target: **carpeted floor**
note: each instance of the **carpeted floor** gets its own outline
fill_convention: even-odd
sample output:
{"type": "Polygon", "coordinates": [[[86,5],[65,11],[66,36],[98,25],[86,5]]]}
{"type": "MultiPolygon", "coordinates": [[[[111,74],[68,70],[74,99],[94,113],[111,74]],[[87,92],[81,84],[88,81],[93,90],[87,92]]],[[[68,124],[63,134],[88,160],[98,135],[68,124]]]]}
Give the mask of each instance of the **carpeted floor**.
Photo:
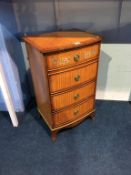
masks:
{"type": "Polygon", "coordinates": [[[36,110],[36,108],[32,108],[32,109],[22,116],[18,116],[21,124],[18,128],[13,128],[10,122],[9,117],[7,113],[0,113],[0,175],[131,175],[131,105],[127,102],[98,101],[97,101],[96,104],[96,120],[94,121],[88,119],[75,128],[66,130],[60,133],[59,134],[56,142],[52,142],[49,136],[49,131],[36,110]]]}

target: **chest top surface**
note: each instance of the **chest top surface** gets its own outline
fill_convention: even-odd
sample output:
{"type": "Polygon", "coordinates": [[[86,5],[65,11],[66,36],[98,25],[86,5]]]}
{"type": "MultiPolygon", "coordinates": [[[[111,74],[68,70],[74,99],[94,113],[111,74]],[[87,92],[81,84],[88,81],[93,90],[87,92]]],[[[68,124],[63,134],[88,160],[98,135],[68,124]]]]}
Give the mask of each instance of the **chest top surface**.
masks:
{"type": "Polygon", "coordinates": [[[96,42],[100,42],[101,41],[101,37],[100,36],[85,32],[67,31],[62,31],[60,32],[55,32],[38,35],[33,36],[29,36],[23,37],[23,40],[27,43],[31,45],[37,49],[41,52],[43,53],[47,53],[56,51],[60,51],[72,48],[75,48],[91,44],[96,42]]]}

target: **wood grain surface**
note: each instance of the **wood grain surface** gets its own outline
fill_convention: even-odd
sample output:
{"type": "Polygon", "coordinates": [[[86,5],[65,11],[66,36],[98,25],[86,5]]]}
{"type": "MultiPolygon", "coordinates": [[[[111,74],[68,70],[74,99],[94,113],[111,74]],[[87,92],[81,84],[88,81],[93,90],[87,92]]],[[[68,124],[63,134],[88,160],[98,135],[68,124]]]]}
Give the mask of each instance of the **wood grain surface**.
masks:
{"type": "Polygon", "coordinates": [[[83,86],[78,86],[76,89],[68,91],[68,92],[61,93],[57,95],[53,95],[51,96],[52,106],[52,110],[59,110],[63,108],[79,102],[88,98],[93,95],[94,95],[95,91],[95,83],[97,82],[93,82],[89,83],[83,86]]]}
{"type": "Polygon", "coordinates": [[[78,105],[78,106],[71,108],[68,109],[58,113],[54,114],[53,118],[54,122],[54,127],[58,127],[58,126],[66,123],[75,120],[83,115],[85,115],[85,113],[87,113],[93,110],[94,103],[94,99],[92,98],[87,101],[83,103],[78,105]]]}
{"type": "Polygon", "coordinates": [[[77,66],[75,70],[72,70],[58,74],[56,74],[49,76],[50,87],[50,91],[53,92],[62,90],[73,87],[74,86],[80,85],[81,83],[92,80],[96,78],[97,66],[98,62],[96,62],[98,61],[94,62],[86,66],[79,68],[78,69],[77,66]]]}
{"type": "Polygon", "coordinates": [[[55,32],[49,33],[33,36],[29,36],[23,37],[23,40],[39,50],[40,52],[47,53],[56,51],[60,51],[68,49],[75,48],[87,45],[101,41],[101,37],[97,35],[92,34],[85,32],[71,31],[73,32],[67,31],[62,31],[60,32],[55,32]]]}
{"type": "Polygon", "coordinates": [[[96,45],[87,46],[89,47],[84,47],[77,49],[70,50],[53,54],[50,54],[46,55],[47,59],[48,69],[49,70],[55,69],[62,68],[69,66],[75,66],[83,62],[85,62],[93,59],[97,57],[98,57],[99,49],[99,44],[94,44],[96,45]]]}

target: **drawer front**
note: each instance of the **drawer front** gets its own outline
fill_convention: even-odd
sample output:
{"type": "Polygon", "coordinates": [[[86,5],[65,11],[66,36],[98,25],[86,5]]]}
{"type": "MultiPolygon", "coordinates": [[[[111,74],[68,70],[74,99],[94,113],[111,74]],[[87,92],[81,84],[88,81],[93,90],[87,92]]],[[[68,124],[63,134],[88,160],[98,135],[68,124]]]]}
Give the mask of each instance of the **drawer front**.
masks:
{"type": "Polygon", "coordinates": [[[75,107],[71,108],[67,110],[65,110],[61,112],[54,114],[53,118],[54,120],[54,127],[57,127],[64,124],[74,121],[80,118],[82,118],[82,115],[86,115],[87,113],[92,111],[94,107],[94,99],[92,98],[82,104],[79,105],[75,107]]]}
{"type": "Polygon", "coordinates": [[[81,101],[82,100],[86,99],[91,96],[95,94],[95,84],[97,83],[93,82],[88,84],[87,84],[81,87],[76,88],[78,89],[73,90],[57,95],[53,95],[51,98],[52,104],[52,108],[53,110],[57,110],[65,107],[76,103],[81,101]]]}
{"type": "Polygon", "coordinates": [[[52,75],[51,74],[49,78],[50,84],[50,89],[52,93],[57,91],[67,89],[71,87],[76,86],[87,81],[94,80],[92,79],[96,78],[97,70],[97,66],[98,62],[96,62],[89,64],[84,67],[78,68],[74,70],[67,71],[65,72],[52,75]]]}
{"type": "Polygon", "coordinates": [[[99,44],[95,44],[95,45],[90,46],[79,49],[74,50],[72,51],[68,51],[60,53],[49,55],[47,56],[47,60],[48,68],[49,70],[63,67],[65,66],[74,65],[78,64],[82,62],[87,61],[94,58],[95,57],[97,57],[99,53],[99,44]]]}

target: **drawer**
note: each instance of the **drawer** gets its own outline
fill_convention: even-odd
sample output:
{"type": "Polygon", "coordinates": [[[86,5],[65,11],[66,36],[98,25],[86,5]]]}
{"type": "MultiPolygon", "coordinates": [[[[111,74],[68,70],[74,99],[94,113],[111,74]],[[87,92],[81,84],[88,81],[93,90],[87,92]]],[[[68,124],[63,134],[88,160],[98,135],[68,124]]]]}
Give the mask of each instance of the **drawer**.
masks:
{"type": "Polygon", "coordinates": [[[57,95],[53,95],[51,98],[52,104],[52,109],[54,110],[58,110],[67,106],[80,102],[82,100],[86,99],[91,96],[95,94],[95,87],[96,83],[94,82],[87,84],[83,86],[76,88],[78,89],[67,91],[69,92],[65,92],[57,95]]]}
{"type": "Polygon", "coordinates": [[[94,45],[82,48],[69,51],[62,52],[54,54],[48,55],[47,58],[48,69],[50,70],[60,68],[71,65],[71,66],[74,65],[90,60],[98,56],[99,52],[99,44],[96,44],[94,45]]]}
{"type": "Polygon", "coordinates": [[[64,124],[69,123],[78,119],[81,119],[83,114],[83,118],[84,116],[85,115],[92,111],[94,107],[94,100],[95,99],[91,98],[89,100],[75,107],[70,108],[61,112],[57,113],[53,115],[54,125],[54,127],[57,127],[64,124]]]}
{"type": "Polygon", "coordinates": [[[97,74],[97,66],[98,62],[94,62],[92,63],[87,65],[83,67],[79,67],[79,68],[68,71],[62,72],[60,72],[56,74],[50,74],[49,78],[50,84],[50,89],[51,93],[52,93],[62,90],[70,88],[81,84],[82,83],[95,79],[97,74]]]}

